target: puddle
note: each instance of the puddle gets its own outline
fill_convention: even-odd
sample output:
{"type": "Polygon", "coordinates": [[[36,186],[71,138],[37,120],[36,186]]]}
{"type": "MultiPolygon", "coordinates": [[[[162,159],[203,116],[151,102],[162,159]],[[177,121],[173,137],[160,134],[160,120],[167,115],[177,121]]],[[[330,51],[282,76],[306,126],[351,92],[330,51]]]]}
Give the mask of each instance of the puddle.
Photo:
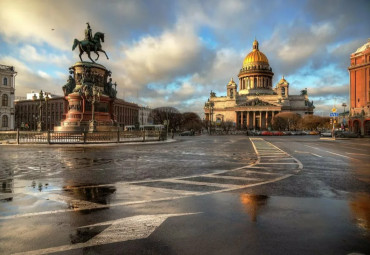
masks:
{"type": "Polygon", "coordinates": [[[112,194],[116,193],[116,188],[113,186],[84,187],[72,186],[66,186],[68,187],[64,187],[64,191],[68,193],[68,196],[72,197],[73,199],[77,199],[91,202],[101,204],[109,204],[111,199],[112,194]]]}

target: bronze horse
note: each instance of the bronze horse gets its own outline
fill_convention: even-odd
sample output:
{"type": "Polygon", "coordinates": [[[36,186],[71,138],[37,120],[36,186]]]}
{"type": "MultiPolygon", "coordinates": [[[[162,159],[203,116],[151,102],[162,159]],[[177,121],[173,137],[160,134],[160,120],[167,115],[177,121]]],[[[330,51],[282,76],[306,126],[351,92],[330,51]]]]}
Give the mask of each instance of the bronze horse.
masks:
{"type": "Polygon", "coordinates": [[[93,39],[91,41],[87,40],[80,41],[76,39],[75,38],[72,49],[73,51],[76,47],[78,45],[80,53],[79,56],[82,63],[82,60],[81,55],[85,52],[93,63],[98,60],[99,56],[98,51],[102,52],[106,55],[107,59],[109,59],[106,53],[101,47],[100,39],[103,43],[104,41],[104,33],[98,32],[97,31],[94,35],[93,39]],[[97,53],[97,57],[95,61],[91,58],[90,53],[91,51],[95,52],[96,55],[97,53]]]}

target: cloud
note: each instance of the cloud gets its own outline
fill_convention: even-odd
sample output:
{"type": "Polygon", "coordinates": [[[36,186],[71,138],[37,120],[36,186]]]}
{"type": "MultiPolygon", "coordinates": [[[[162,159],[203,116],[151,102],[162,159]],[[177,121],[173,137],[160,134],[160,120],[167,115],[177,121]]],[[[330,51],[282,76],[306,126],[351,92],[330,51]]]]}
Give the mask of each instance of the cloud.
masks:
{"type": "Polygon", "coordinates": [[[0,57],[0,63],[7,63],[7,65],[14,66],[17,73],[15,80],[15,85],[16,95],[24,97],[28,93],[32,91],[36,91],[43,90],[48,92],[52,92],[54,94],[61,95],[62,93],[61,88],[61,84],[64,84],[62,80],[53,78],[51,78],[49,74],[41,70],[34,72],[24,63],[17,59],[12,57],[0,57]]]}
{"type": "Polygon", "coordinates": [[[27,61],[28,62],[41,62],[49,64],[54,64],[60,66],[67,66],[70,61],[67,57],[66,55],[59,55],[48,53],[44,51],[40,54],[37,50],[36,48],[31,45],[26,45],[21,48],[20,48],[19,52],[20,58],[27,61]]]}

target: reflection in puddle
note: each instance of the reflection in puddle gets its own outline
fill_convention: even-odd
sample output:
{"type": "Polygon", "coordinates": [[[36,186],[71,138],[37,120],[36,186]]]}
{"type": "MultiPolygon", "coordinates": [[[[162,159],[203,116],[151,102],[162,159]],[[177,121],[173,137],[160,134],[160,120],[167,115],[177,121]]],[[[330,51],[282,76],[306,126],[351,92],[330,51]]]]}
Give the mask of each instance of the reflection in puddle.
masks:
{"type": "Polygon", "coordinates": [[[247,212],[250,216],[252,221],[256,223],[257,219],[258,212],[260,209],[262,207],[267,204],[267,202],[268,196],[262,195],[244,194],[240,194],[240,200],[247,212]]]}
{"type": "Polygon", "coordinates": [[[361,229],[365,230],[366,231],[366,235],[370,235],[370,195],[365,193],[357,193],[350,202],[350,205],[351,211],[356,221],[357,226],[361,229]]]}
{"type": "Polygon", "coordinates": [[[1,193],[13,193],[13,179],[7,179],[2,181],[1,189],[1,193]]]}
{"type": "Polygon", "coordinates": [[[95,203],[104,204],[109,204],[110,202],[111,196],[114,192],[115,194],[116,189],[114,186],[110,186],[88,187],[78,187],[68,186],[63,189],[68,192],[75,198],[80,200],[84,200],[95,203]]]}

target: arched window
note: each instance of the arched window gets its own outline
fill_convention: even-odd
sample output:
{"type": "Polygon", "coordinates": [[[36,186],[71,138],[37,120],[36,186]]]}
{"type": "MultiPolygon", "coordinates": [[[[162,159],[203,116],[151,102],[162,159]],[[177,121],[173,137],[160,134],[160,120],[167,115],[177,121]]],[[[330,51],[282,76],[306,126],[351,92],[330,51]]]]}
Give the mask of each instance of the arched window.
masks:
{"type": "Polygon", "coordinates": [[[8,81],[7,77],[4,77],[3,80],[3,85],[7,86],[8,85],[8,81]]]}
{"type": "Polygon", "coordinates": [[[286,94],[285,87],[282,87],[281,89],[282,93],[282,96],[286,96],[284,95],[286,94]]]}
{"type": "Polygon", "coordinates": [[[2,127],[8,127],[8,116],[6,115],[5,114],[2,118],[2,127]]]}
{"type": "Polygon", "coordinates": [[[2,106],[8,106],[8,95],[7,94],[3,94],[2,99],[2,106]]]}

